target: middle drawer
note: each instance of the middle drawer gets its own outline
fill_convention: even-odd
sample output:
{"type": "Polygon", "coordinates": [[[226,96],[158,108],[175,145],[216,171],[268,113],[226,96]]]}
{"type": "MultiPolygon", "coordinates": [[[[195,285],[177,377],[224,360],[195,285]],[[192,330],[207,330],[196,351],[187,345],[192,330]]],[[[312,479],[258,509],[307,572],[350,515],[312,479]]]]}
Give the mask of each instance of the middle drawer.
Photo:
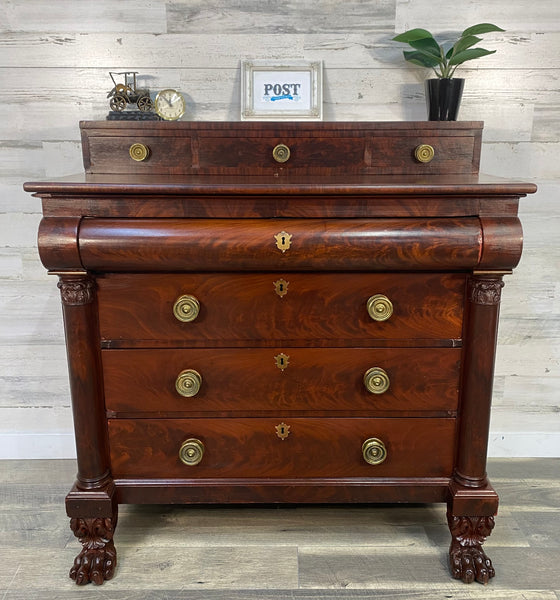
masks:
{"type": "Polygon", "coordinates": [[[223,349],[107,350],[102,351],[106,405],[107,410],[117,413],[226,413],[282,411],[454,411],[457,407],[461,350],[457,348],[395,348],[373,349],[327,348],[285,348],[223,349]]]}
{"type": "Polygon", "coordinates": [[[359,340],[360,345],[374,345],[378,340],[461,339],[465,277],[462,273],[334,273],[184,274],[107,274],[97,278],[101,338],[113,347],[135,347],[172,342],[174,346],[218,345],[237,340],[249,347],[249,340],[262,341],[275,345],[280,341],[289,345],[289,340],[359,340]]]}

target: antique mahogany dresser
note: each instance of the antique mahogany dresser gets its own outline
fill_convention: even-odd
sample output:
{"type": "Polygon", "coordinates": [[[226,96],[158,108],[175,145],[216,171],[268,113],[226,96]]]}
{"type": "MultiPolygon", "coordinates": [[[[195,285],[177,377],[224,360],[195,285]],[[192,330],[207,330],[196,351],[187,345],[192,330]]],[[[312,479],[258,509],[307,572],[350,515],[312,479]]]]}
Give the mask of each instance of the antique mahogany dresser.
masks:
{"type": "Polygon", "coordinates": [[[523,237],[517,214],[518,200],[536,186],[480,177],[481,122],[291,123],[82,122],[81,127],[85,175],[24,186],[42,199],[44,215],[39,232],[39,252],[45,268],[58,276],[64,316],[78,460],[77,481],[65,500],[72,530],[84,546],[69,574],[77,583],[100,582],[113,576],[117,558],[113,540],[119,503],[311,503],[447,502],[450,534],[450,566],[453,577],[485,583],[495,572],[481,545],[493,528],[499,500],[485,473],[498,313],[504,276],[519,262],[523,237]]]}

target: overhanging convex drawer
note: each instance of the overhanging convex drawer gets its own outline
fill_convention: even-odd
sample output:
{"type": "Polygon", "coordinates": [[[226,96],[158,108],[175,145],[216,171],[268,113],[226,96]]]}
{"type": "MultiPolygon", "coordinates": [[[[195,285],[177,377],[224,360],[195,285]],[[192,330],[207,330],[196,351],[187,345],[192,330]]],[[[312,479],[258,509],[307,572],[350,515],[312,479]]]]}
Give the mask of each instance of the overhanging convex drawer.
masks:
{"type": "Polygon", "coordinates": [[[84,219],[80,225],[79,238],[80,259],[84,267],[98,271],[145,271],[324,270],[358,270],[369,271],[392,270],[453,270],[475,268],[479,263],[482,241],[481,222],[477,217],[428,219],[412,218],[348,219],[101,219],[84,219]]]}

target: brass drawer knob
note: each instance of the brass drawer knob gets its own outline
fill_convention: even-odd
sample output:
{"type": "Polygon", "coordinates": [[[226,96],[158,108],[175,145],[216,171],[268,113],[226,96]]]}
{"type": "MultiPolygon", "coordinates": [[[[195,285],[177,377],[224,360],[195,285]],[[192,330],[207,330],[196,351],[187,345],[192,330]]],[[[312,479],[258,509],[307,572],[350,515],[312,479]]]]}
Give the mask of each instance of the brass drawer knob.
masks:
{"type": "Polygon", "coordinates": [[[434,149],[431,145],[425,144],[421,144],[415,148],[414,155],[417,161],[421,163],[428,163],[432,161],[435,155],[434,149]]]}
{"type": "Polygon", "coordinates": [[[279,163],[284,163],[288,161],[291,153],[289,147],[283,144],[279,144],[274,147],[272,154],[275,161],[279,163]]]}
{"type": "Polygon", "coordinates": [[[367,302],[367,310],[370,317],[376,321],[384,321],[389,319],[393,313],[393,306],[388,297],[382,294],[377,294],[370,297],[367,302]]]}
{"type": "Polygon", "coordinates": [[[387,450],[383,442],[377,438],[369,438],[363,442],[362,449],[363,459],[369,464],[374,465],[378,465],[384,462],[387,457],[387,450]]]}
{"type": "Polygon", "coordinates": [[[382,394],[388,390],[390,386],[390,380],[386,371],[379,367],[372,367],[364,374],[363,381],[366,388],[370,393],[377,394],[382,394]]]}
{"type": "Polygon", "coordinates": [[[202,382],[202,376],[196,370],[190,369],[185,369],[178,376],[175,383],[176,390],[182,397],[194,397],[200,390],[202,382]]]}
{"type": "Polygon", "coordinates": [[[173,313],[176,319],[182,322],[190,322],[195,320],[199,314],[200,308],[200,304],[196,297],[189,295],[181,295],[175,302],[173,306],[173,313]]]}
{"type": "Polygon", "coordinates": [[[185,440],[181,446],[179,452],[179,458],[186,466],[195,466],[201,462],[204,454],[205,448],[203,442],[195,438],[190,438],[185,440]]]}
{"type": "Polygon", "coordinates": [[[149,147],[141,143],[135,143],[130,146],[129,150],[129,154],[131,158],[135,161],[139,162],[149,159],[150,151],[149,147]]]}

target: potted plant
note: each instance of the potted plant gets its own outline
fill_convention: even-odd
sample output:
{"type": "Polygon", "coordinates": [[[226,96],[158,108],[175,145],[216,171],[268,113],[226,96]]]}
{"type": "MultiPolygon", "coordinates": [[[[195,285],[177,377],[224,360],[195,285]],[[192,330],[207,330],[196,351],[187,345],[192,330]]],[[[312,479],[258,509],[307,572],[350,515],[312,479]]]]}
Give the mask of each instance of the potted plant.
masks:
{"type": "Polygon", "coordinates": [[[504,30],[497,26],[489,23],[481,23],[465,29],[457,40],[446,40],[440,45],[428,30],[418,28],[409,30],[394,37],[393,41],[406,43],[413,47],[412,51],[403,51],[405,60],[417,65],[434,69],[436,78],[426,80],[425,85],[429,120],[456,120],[465,80],[453,77],[457,67],[467,61],[495,53],[497,51],[472,47],[482,41],[478,35],[491,32],[500,32],[504,30]]]}

